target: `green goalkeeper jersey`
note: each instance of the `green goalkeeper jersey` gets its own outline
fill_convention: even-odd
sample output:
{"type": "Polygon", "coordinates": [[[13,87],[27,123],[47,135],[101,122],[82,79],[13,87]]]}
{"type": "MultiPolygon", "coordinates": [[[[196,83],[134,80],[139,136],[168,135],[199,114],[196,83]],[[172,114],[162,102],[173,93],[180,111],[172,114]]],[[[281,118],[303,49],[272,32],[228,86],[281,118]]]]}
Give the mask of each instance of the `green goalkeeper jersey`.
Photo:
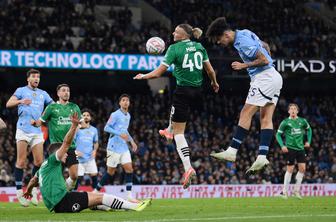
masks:
{"type": "MultiPolygon", "coordinates": [[[[76,104],[69,102],[68,103],[64,105],[59,103],[54,103],[47,106],[46,109],[42,115],[40,119],[44,122],[47,122],[48,124],[49,139],[51,144],[52,143],[60,142],[62,143],[65,136],[69,130],[71,126],[71,122],[70,117],[75,111],[76,113],[77,111],[79,119],[81,116],[81,112],[79,108],[76,104]]],[[[69,149],[70,150],[74,150],[75,148],[75,142],[73,141],[69,149]]]]}
{"type": "Polygon", "coordinates": [[[50,155],[48,159],[44,161],[40,168],[35,175],[39,178],[38,179],[39,184],[44,203],[49,210],[52,211],[56,205],[60,202],[67,192],[65,182],[63,175],[62,165],[61,161],[57,160],[55,152],[54,154],[50,155]]]}
{"type": "Polygon", "coordinates": [[[288,148],[296,150],[304,150],[304,136],[307,130],[308,143],[311,144],[312,136],[312,130],[309,124],[306,119],[299,117],[298,117],[294,119],[290,118],[286,118],[286,119],[282,121],[276,134],[276,138],[280,146],[281,147],[285,146],[288,148]],[[285,145],[283,142],[282,137],[281,137],[284,132],[285,136],[285,145]]]}
{"type": "Polygon", "coordinates": [[[189,40],[183,40],[169,46],[164,58],[162,64],[168,67],[174,63],[174,68],[173,75],[176,79],[178,86],[186,86],[199,87],[202,85],[203,79],[202,70],[203,72],[203,63],[209,60],[207,53],[205,49],[201,43],[196,42],[189,40]]]}

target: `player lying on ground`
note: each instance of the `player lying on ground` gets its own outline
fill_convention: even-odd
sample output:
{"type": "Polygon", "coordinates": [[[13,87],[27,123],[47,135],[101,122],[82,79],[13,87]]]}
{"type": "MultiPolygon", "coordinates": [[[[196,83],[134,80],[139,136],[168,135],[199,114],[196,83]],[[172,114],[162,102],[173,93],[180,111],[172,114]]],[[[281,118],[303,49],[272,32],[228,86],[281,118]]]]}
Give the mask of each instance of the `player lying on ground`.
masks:
{"type": "Polygon", "coordinates": [[[71,145],[79,123],[78,115],[76,111],[71,117],[71,126],[62,143],[56,143],[50,144],[48,150],[49,156],[47,160],[43,162],[41,167],[30,181],[28,185],[27,190],[24,194],[24,198],[29,198],[32,196],[31,192],[34,186],[39,185],[44,202],[47,208],[51,211],[55,211],[56,213],[69,212],[79,212],[84,209],[102,205],[115,209],[126,209],[130,210],[141,211],[150,204],[151,200],[146,200],[140,203],[132,203],[113,195],[100,193],[86,192],[68,192],[66,186],[62,171],[62,162],[66,161],[68,149],[71,145]]]}

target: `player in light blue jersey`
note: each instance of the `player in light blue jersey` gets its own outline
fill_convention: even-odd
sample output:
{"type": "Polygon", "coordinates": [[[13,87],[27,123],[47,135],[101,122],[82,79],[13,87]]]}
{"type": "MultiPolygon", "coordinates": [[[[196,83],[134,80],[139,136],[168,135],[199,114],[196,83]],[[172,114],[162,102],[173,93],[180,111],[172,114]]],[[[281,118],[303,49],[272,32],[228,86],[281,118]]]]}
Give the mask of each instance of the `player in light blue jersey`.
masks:
{"type": "Polygon", "coordinates": [[[89,174],[92,179],[92,187],[96,189],[97,183],[97,176],[98,172],[97,165],[95,160],[97,151],[99,146],[98,141],[98,133],[97,128],[90,125],[91,119],[91,112],[87,109],[82,110],[82,116],[83,120],[78,131],[77,132],[75,137],[76,149],[76,154],[78,158],[79,165],[78,166],[78,175],[77,184],[81,184],[80,183],[84,175],[85,174],[89,174]]]}
{"type": "Polygon", "coordinates": [[[130,103],[130,97],[126,94],[122,94],[119,99],[120,109],[112,113],[104,129],[104,131],[110,134],[107,147],[107,172],[103,176],[101,180],[98,184],[96,189],[99,191],[103,186],[109,182],[111,183],[116,170],[117,164],[121,164],[125,172],[125,178],[127,194],[127,200],[134,202],[139,202],[132,197],[131,188],[132,190],[133,172],[132,161],[130,152],[129,145],[132,147],[132,151],[136,153],[137,146],[128,131],[128,129],[131,117],[128,111],[130,103]]]}
{"type": "MultiPolygon", "coordinates": [[[[15,169],[15,179],[18,201],[24,206],[28,206],[29,204],[28,200],[23,197],[22,183],[23,175],[23,170],[26,166],[27,156],[28,152],[27,148],[30,147],[34,160],[34,166],[32,172],[32,176],[39,169],[43,161],[43,142],[44,144],[43,134],[40,127],[35,127],[31,125],[31,119],[37,120],[39,119],[44,109],[44,107],[53,102],[53,101],[47,92],[37,88],[40,82],[40,71],[31,68],[27,73],[27,79],[28,85],[23,87],[17,88],[14,94],[11,96],[6,105],[7,108],[18,107],[18,117],[16,134],[17,154],[15,169]]],[[[35,206],[38,204],[37,195],[37,190],[34,188],[32,202],[35,206]]]]}
{"type": "Polygon", "coordinates": [[[247,173],[253,173],[262,169],[270,163],[266,158],[273,135],[273,125],[272,118],[279,97],[283,82],[280,74],[274,68],[268,44],[260,40],[256,34],[247,29],[241,30],[232,30],[224,17],[220,17],[211,23],[207,31],[207,36],[211,41],[226,47],[231,45],[237,50],[243,62],[234,61],[231,66],[235,70],[239,70],[246,69],[251,79],[250,88],[244,107],[241,111],[238,126],[232,140],[230,147],[225,151],[211,154],[215,158],[232,161],[236,161],[236,152],[246,136],[251,125],[252,118],[258,110],[260,113],[260,122],[261,128],[260,137],[259,154],[256,160],[253,164],[247,171],[247,173]]]}

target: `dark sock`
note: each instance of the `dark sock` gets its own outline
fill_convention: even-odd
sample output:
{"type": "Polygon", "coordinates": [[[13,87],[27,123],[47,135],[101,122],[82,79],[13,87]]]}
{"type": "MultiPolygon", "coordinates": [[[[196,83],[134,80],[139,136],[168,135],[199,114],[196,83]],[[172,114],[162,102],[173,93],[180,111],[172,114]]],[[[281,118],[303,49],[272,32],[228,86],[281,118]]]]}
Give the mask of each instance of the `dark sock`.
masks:
{"type": "Polygon", "coordinates": [[[40,167],[34,165],[32,171],[32,177],[34,177],[36,173],[40,168],[40,167]]]}
{"type": "Polygon", "coordinates": [[[240,126],[238,126],[233,137],[230,145],[232,148],[239,149],[240,146],[246,136],[248,132],[249,131],[245,129],[240,126]]]}
{"type": "Polygon", "coordinates": [[[95,188],[97,187],[97,176],[93,176],[92,179],[92,187],[95,188]]]}
{"type": "Polygon", "coordinates": [[[14,173],[15,175],[15,179],[16,189],[18,190],[22,189],[22,187],[23,181],[22,183],[23,177],[23,169],[22,169],[15,167],[14,173]]]}
{"type": "Polygon", "coordinates": [[[109,174],[106,171],[105,173],[100,181],[97,185],[96,188],[98,191],[106,184],[112,183],[114,179],[114,176],[109,174]]]}
{"type": "Polygon", "coordinates": [[[259,155],[267,155],[269,148],[271,142],[273,137],[273,129],[262,129],[260,135],[260,142],[259,151],[259,155]]]}
{"type": "Polygon", "coordinates": [[[127,191],[131,191],[133,183],[133,173],[126,173],[125,175],[126,189],[127,191]]]}

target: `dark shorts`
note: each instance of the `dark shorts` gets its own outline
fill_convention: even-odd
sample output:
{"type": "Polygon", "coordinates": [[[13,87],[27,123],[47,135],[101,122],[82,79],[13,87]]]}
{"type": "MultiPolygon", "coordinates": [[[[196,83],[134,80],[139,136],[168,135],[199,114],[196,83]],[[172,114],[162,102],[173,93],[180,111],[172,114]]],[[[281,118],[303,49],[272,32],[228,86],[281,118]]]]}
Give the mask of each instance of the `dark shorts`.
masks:
{"type": "Polygon", "coordinates": [[[83,210],[88,208],[88,193],[86,192],[68,192],[63,198],[54,208],[55,213],[66,213],[79,212],[83,210]]]}
{"type": "Polygon", "coordinates": [[[173,102],[171,110],[172,121],[175,122],[187,122],[188,119],[190,114],[190,109],[196,109],[198,106],[202,101],[202,91],[201,87],[187,87],[177,86],[173,96],[173,102]]]}
{"type": "Polygon", "coordinates": [[[69,168],[70,167],[73,165],[77,164],[79,163],[76,156],[75,151],[76,150],[70,150],[66,153],[68,154],[65,164],[65,166],[69,168]]]}
{"type": "Polygon", "coordinates": [[[295,159],[297,163],[306,163],[306,155],[304,150],[296,150],[288,148],[288,153],[286,154],[287,160],[287,165],[294,165],[295,163],[295,159]]]}

